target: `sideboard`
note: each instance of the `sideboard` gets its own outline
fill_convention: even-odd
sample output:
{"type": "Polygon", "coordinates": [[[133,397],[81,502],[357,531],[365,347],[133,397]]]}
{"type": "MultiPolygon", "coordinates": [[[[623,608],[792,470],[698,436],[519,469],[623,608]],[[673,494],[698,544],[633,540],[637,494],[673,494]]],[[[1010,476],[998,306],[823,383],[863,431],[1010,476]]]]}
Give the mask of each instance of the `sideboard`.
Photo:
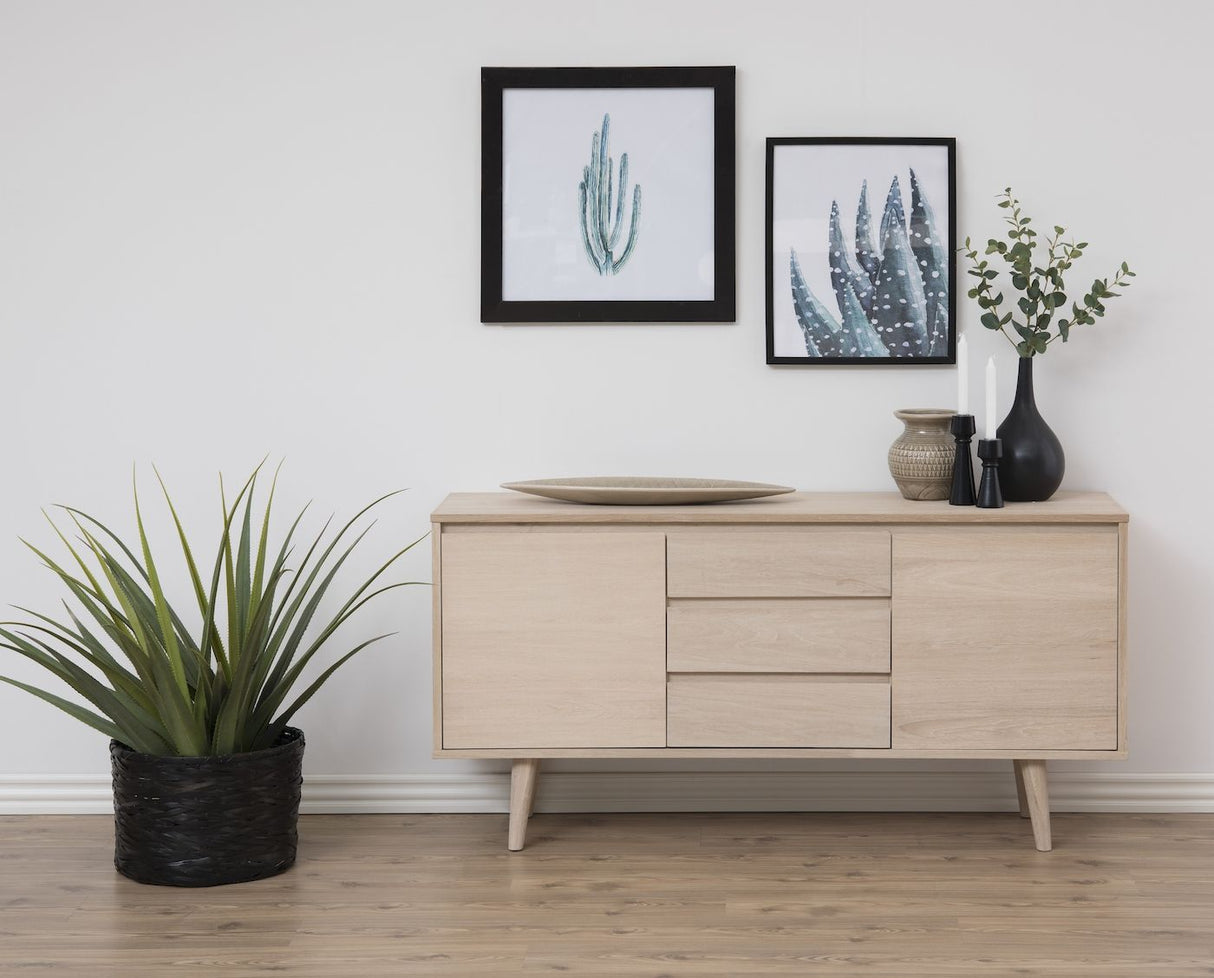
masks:
{"type": "Polygon", "coordinates": [[[1127,514],[1105,493],[1061,492],[1049,501],[988,510],[905,499],[890,493],[798,493],[747,502],[665,507],[588,506],[499,492],[451,494],[432,514],[434,559],[434,685],[435,757],[512,759],[508,848],[522,849],[542,758],[1000,758],[1013,760],[1021,813],[1030,818],[1037,850],[1051,849],[1046,763],[1050,759],[1112,759],[1126,756],[1125,627],[1127,514]]]}

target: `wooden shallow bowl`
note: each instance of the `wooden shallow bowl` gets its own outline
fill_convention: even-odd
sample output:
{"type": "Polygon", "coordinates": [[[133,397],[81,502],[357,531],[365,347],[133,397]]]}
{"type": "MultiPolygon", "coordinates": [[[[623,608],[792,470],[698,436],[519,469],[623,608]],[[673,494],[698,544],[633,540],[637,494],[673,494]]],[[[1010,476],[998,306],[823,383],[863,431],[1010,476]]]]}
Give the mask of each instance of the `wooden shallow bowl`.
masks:
{"type": "Polygon", "coordinates": [[[764,483],[711,479],[644,477],[578,477],[503,483],[501,488],[575,503],[608,505],[681,505],[743,500],[793,492],[794,488],[764,483]]]}

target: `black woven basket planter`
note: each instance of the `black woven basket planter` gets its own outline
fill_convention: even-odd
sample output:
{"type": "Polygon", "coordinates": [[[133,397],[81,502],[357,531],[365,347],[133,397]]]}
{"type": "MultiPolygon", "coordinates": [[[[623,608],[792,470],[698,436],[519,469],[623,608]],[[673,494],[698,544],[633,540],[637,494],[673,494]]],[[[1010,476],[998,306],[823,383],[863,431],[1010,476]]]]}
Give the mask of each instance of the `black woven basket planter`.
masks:
{"type": "Polygon", "coordinates": [[[142,883],[190,887],[220,885],[264,878],[283,872],[296,861],[298,811],[302,781],[303,732],[287,727],[277,745],[265,750],[215,757],[161,757],[139,753],[116,741],[111,741],[115,822],[115,867],[125,876],[142,883]]]}

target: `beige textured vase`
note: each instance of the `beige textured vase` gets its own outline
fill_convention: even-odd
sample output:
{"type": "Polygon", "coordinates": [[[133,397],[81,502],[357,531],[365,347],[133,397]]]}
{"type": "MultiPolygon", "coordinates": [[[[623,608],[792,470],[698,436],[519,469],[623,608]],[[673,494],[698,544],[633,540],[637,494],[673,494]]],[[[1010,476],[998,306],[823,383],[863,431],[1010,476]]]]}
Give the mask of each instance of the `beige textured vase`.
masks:
{"type": "Polygon", "coordinates": [[[888,453],[889,469],[904,498],[915,500],[942,500],[949,499],[955,450],[955,442],[948,428],[953,411],[944,409],[904,409],[893,412],[904,424],[904,430],[891,446],[888,453]]]}

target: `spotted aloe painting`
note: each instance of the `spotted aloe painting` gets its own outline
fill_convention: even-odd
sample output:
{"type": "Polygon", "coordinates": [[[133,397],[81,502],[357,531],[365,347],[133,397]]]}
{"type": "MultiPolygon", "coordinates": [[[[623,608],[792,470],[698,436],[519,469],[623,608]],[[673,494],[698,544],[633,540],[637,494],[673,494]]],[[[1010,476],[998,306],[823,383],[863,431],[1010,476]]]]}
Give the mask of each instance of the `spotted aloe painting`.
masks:
{"type": "Polygon", "coordinates": [[[855,164],[866,159],[856,146],[841,163],[825,155],[832,146],[795,147],[815,151],[769,170],[770,180],[780,186],[768,188],[774,223],[769,228],[768,362],[948,362],[952,349],[950,324],[951,200],[943,199],[942,219],[938,219],[933,194],[947,198],[951,185],[951,146],[920,147],[912,165],[895,163],[896,146],[862,147],[881,154],[878,163],[857,171],[855,164]],[[817,181],[820,186],[797,186],[794,181],[817,181]],[[939,151],[939,162],[926,153],[927,149],[939,151]],[[780,332],[773,339],[773,322],[780,332]]]}

